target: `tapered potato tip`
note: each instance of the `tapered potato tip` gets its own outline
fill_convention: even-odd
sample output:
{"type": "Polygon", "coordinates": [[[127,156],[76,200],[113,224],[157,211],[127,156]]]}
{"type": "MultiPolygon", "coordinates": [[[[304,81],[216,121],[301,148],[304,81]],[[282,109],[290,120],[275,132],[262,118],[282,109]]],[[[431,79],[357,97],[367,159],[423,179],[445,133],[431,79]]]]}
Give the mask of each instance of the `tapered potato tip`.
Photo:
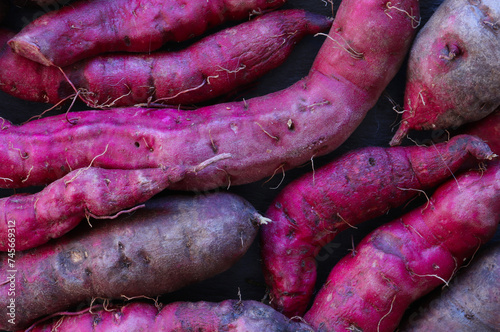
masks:
{"type": "Polygon", "coordinates": [[[408,121],[402,121],[398,129],[393,137],[390,142],[390,146],[396,146],[400,145],[405,136],[407,135],[410,128],[409,129],[409,125],[408,121]]]}
{"type": "Polygon", "coordinates": [[[27,40],[21,36],[16,36],[11,39],[7,43],[16,53],[33,61],[37,62],[46,66],[54,66],[51,60],[45,57],[40,50],[39,46],[29,40],[27,40]]]}

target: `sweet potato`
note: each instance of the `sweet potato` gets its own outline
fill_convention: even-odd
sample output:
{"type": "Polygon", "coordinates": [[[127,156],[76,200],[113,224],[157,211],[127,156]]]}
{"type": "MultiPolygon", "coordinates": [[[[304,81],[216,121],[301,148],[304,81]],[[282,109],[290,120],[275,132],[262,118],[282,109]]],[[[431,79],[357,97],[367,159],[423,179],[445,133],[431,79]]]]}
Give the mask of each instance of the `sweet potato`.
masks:
{"type": "Polygon", "coordinates": [[[403,114],[401,124],[391,141],[391,145],[398,145],[411,129],[424,130],[439,128],[456,128],[466,123],[479,120],[500,107],[500,80],[498,74],[500,70],[500,35],[498,34],[500,14],[500,2],[496,0],[445,0],[439,7],[420,31],[411,49],[408,65],[403,114]]]}
{"type": "Polygon", "coordinates": [[[128,216],[121,216],[114,220],[96,223],[90,232],[78,230],[36,248],[16,253],[12,259],[6,252],[0,256],[0,267],[6,282],[0,286],[0,302],[2,308],[6,308],[10,301],[15,301],[15,320],[5,314],[0,316],[0,330],[13,330],[26,327],[39,317],[68,309],[93,298],[113,298],[143,296],[154,297],[218,274],[233,265],[247,250],[257,234],[259,224],[265,220],[247,201],[233,194],[216,193],[209,195],[198,195],[193,197],[169,196],[147,201],[145,207],[128,216]]]}
{"type": "Polygon", "coordinates": [[[442,185],[437,189],[428,203],[377,229],[364,238],[356,248],[354,256],[349,254],[334,266],[326,282],[316,296],[313,305],[303,318],[318,331],[395,331],[408,305],[443,283],[448,282],[460,266],[477,251],[479,247],[493,237],[500,221],[500,163],[490,163],[486,171],[470,171],[442,185]]]}
{"type": "Polygon", "coordinates": [[[494,153],[500,155],[500,110],[498,110],[490,115],[476,122],[470,123],[465,126],[461,127],[462,132],[477,136],[484,140],[490,147],[494,153]]]}
{"type": "Polygon", "coordinates": [[[131,52],[149,52],[158,49],[168,41],[183,41],[202,34],[211,28],[228,21],[247,19],[251,13],[275,9],[283,4],[285,0],[255,0],[249,1],[231,0],[209,1],[201,0],[188,2],[173,0],[166,1],[120,0],[94,0],[92,1],[79,1],[55,11],[49,12],[28,25],[9,41],[9,45],[19,54],[42,64],[64,67],[83,59],[102,53],[122,51],[131,52]]]}
{"type": "MultiPolygon", "coordinates": [[[[178,52],[156,52],[149,54],[109,54],[80,61],[63,69],[64,74],[57,68],[44,66],[16,54],[6,44],[0,55],[0,89],[16,97],[27,100],[55,104],[75,94],[75,88],[79,90],[79,96],[91,107],[131,106],[151,101],[157,104],[164,103],[171,105],[195,103],[205,101],[224,94],[253,81],[282,64],[289,55],[298,41],[308,34],[314,34],[328,29],[332,21],[325,16],[297,9],[272,12],[211,35],[178,52]]],[[[6,43],[13,34],[5,36],[6,43]]]]}
{"type": "Polygon", "coordinates": [[[128,304],[122,307],[94,310],[76,315],[63,315],[53,322],[33,326],[30,332],[46,332],[53,331],[56,327],[58,332],[73,331],[77,325],[80,332],[115,331],[119,330],[128,332],[151,331],[224,331],[309,332],[313,332],[313,329],[303,322],[297,322],[290,320],[270,307],[260,302],[249,300],[226,300],[220,303],[206,302],[176,302],[164,305],[158,304],[158,308],[154,304],[136,302],[128,304]]]}
{"type": "Polygon", "coordinates": [[[500,327],[500,282],[500,242],[495,242],[487,245],[477,254],[473,258],[472,262],[451,280],[449,287],[438,289],[422,299],[424,301],[418,301],[419,306],[406,314],[406,318],[397,329],[402,332],[449,331],[459,332],[474,331],[491,332],[498,331],[500,327]]]}
{"type": "Polygon", "coordinates": [[[332,241],[339,232],[373,218],[381,216],[394,207],[401,205],[423,190],[432,188],[452,175],[463,163],[491,159],[494,155],[484,142],[475,137],[463,135],[452,138],[447,142],[428,147],[418,146],[385,148],[381,147],[369,147],[358,149],[340,157],[312,173],[306,174],[287,185],[273,201],[265,215],[274,222],[261,228],[262,254],[264,273],[270,292],[270,304],[281,312],[290,317],[304,314],[312,298],[316,280],[316,266],[315,257],[323,246],[332,241]]]}
{"type": "Polygon", "coordinates": [[[64,177],[53,182],[38,193],[29,195],[19,194],[4,198],[0,198],[0,208],[3,212],[0,216],[0,251],[23,250],[35,247],[61,236],[78,225],[84,217],[111,218],[112,215],[131,208],[146,201],[168,187],[170,183],[179,181],[184,173],[180,170],[146,169],[138,170],[113,170],[90,167],[72,171],[64,177]]]}
{"type": "Polygon", "coordinates": [[[254,182],[281,170],[289,169],[310,161],[313,156],[324,155],[332,151],[346,140],[377,101],[383,90],[401,66],[412,39],[418,19],[418,0],[406,0],[396,5],[386,0],[346,0],[341,3],[329,35],[319,52],[308,75],[288,88],[265,95],[242,101],[212,105],[195,110],[126,108],[109,110],[96,110],[77,112],[35,120],[19,126],[4,122],[0,131],[0,149],[1,153],[0,176],[13,181],[0,181],[0,185],[8,188],[46,183],[62,176],[68,172],[68,165],[73,168],[84,167],[106,149],[106,153],[94,162],[97,167],[126,169],[135,168],[193,166],[222,153],[230,153],[232,157],[195,173],[189,173],[172,188],[179,189],[206,189],[254,182]],[[29,181],[21,182],[25,177],[31,168],[29,181]]]}

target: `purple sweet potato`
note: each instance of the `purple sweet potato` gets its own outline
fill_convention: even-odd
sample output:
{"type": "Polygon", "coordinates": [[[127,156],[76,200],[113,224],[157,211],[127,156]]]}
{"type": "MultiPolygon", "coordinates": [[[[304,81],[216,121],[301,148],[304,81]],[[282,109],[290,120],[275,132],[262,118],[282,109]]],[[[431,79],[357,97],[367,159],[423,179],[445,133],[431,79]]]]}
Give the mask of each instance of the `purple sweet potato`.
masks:
{"type": "Polygon", "coordinates": [[[500,107],[500,81],[498,73],[500,72],[500,33],[499,35],[500,5],[499,0],[445,0],[438,8],[418,34],[411,50],[408,65],[403,114],[401,124],[391,141],[391,145],[399,145],[411,129],[418,130],[456,128],[468,122],[480,120],[500,107]]]}
{"type": "Polygon", "coordinates": [[[5,121],[0,128],[0,177],[12,180],[0,180],[0,185],[5,187],[26,186],[51,182],[68,172],[68,165],[73,168],[84,167],[97,155],[107,151],[103,156],[96,159],[94,165],[98,167],[128,169],[135,168],[193,166],[220,154],[232,154],[230,158],[209,166],[198,172],[189,173],[172,188],[179,189],[206,189],[253,182],[271,175],[278,170],[291,169],[311,160],[312,156],[320,156],[331,152],[346,140],[377,101],[384,89],[401,66],[415,32],[415,22],[418,18],[418,0],[404,0],[396,6],[386,0],[346,0],[341,3],[328,37],[319,52],[309,74],[289,88],[247,100],[213,105],[194,110],[129,108],[75,112],[32,121],[20,126],[13,125],[5,121]],[[31,169],[29,181],[21,182],[26,176],[31,169]]]}
{"type": "Polygon", "coordinates": [[[326,282],[316,296],[313,305],[303,318],[317,331],[395,331],[408,305],[438,286],[449,281],[460,266],[477,251],[480,246],[493,238],[500,220],[500,163],[489,163],[487,170],[471,171],[461,175],[438,187],[428,203],[377,229],[364,238],[356,248],[354,256],[349,254],[334,266],[326,282]]]}
{"type": "Polygon", "coordinates": [[[447,142],[428,147],[418,146],[385,148],[381,147],[368,147],[353,151],[340,157],[312,173],[306,174],[286,186],[270,205],[266,215],[273,222],[261,228],[263,268],[270,295],[270,304],[279,311],[290,317],[304,314],[312,298],[316,281],[316,263],[314,259],[322,247],[332,241],[339,232],[373,218],[381,216],[393,208],[403,204],[423,190],[432,188],[449,177],[465,163],[471,163],[491,159],[494,155],[487,145],[477,137],[462,135],[453,138],[447,142]]]}
{"type": "Polygon", "coordinates": [[[258,226],[266,220],[245,200],[234,194],[216,193],[207,195],[187,196],[168,196],[148,200],[145,207],[129,215],[123,215],[113,220],[97,222],[90,231],[75,231],[36,248],[16,253],[12,256],[7,253],[0,254],[0,268],[4,282],[0,287],[0,304],[3,309],[13,300],[15,301],[15,320],[5,314],[0,315],[0,330],[14,330],[26,327],[43,316],[70,309],[93,298],[115,298],[143,296],[155,297],[216,275],[232,266],[248,249],[257,234],[258,226]],[[15,271],[7,265],[14,263],[15,271]]]}
{"type": "Polygon", "coordinates": [[[210,332],[221,331],[304,332],[313,332],[314,330],[305,323],[293,321],[263,303],[251,300],[226,300],[220,303],[206,302],[176,302],[164,305],[158,304],[158,307],[152,304],[136,302],[128,304],[122,307],[94,310],[76,315],[62,315],[52,322],[33,326],[30,332],[47,332],[51,331],[66,332],[75,331],[75,325],[81,332],[116,331],[138,332],[143,331],[201,331],[210,332]]]}
{"type": "MultiPolygon", "coordinates": [[[[282,64],[289,55],[298,41],[308,34],[314,34],[328,29],[332,21],[324,16],[297,9],[276,11],[269,13],[206,37],[185,49],[175,52],[154,52],[150,54],[108,54],[84,60],[63,68],[65,75],[57,68],[44,66],[18,55],[6,44],[0,56],[0,89],[16,97],[27,100],[55,104],[75,94],[75,89],[79,90],[79,96],[91,107],[132,106],[138,104],[151,102],[174,105],[202,102],[227,93],[253,81],[282,64]]],[[[4,37],[5,43],[13,34],[4,37]]]]}
{"type": "Polygon", "coordinates": [[[184,41],[204,33],[209,29],[225,22],[247,19],[251,13],[275,9],[283,4],[285,0],[254,0],[250,1],[232,0],[207,1],[201,0],[187,2],[174,0],[163,1],[123,0],[94,0],[90,1],[79,1],[55,11],[50,12],[30,23],[13,38],[9,41],[9,45],[19,54],[42,64],[63,67],[84,59],[103,53],[120,51],[131,52],[150,52],[158,49],[168,41],[184,41]]]}
{"type": "Polygon", "coordinates": [[[494,332],[500,330],[500,242],[491,242],[473,257],[472,262],[453,278],[448,287],[436,290],[417,302],[419,306],[406,313],[406,317],[397,329],[402,332],[424,332],[428,331],[443,332],[451,331],[458,332],[476,331],[487,332],[494,332]]]}
{"type": "Polygon", "coordinates": [[[53,182],[39,192],[31,195],[19,194],[4,198],[0,198],[0,208],[3,212],[0,216],[0,251],[25,250],[35,247],[61,236],[77,226],[84,217],[104,218],[109,217],[126,209],[132,208],[146,201],[168,187],[170,183],[178,181],[182,178],[184,172],[180,170],[145,169],[139,170],[119,170],[90,167],[72,171],[64,177],[53,182]]]}

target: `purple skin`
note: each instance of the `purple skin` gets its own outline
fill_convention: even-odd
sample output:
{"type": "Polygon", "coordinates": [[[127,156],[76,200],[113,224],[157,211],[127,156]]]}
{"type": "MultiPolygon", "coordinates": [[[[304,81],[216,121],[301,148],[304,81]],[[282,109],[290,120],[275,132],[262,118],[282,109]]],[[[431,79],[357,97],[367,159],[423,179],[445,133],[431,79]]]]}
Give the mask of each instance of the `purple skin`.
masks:
{"type": "MultiPolygon", "coordinates": [[[[16,306],[15,325],[10,324],[8,314],[0,315],[0,330],[15,330],[26,328],[41,317],[69,309],[94,298],[122,299],[126,297],[146,296],[153,297],[171,292],[193,283],[210,278],[230,268],[243,256],[254,241],[261,223],[266,221],[249,202],[234,194],[216,193],[208,195],[166,196],[149,200],[145,203],[145,207],[130,214],[123,215],[114,220],[95,223],[91,231],[85,228],[77,228],[72,232],[36,248],[15,253],[15,302],[16,306]]],[[[10,282],[0,284],[0,304],[4,309],[8,305],[10,282]]],[[[1,280],[8,280],[8,253],[0,253],[1,280]]]]}
{"type": "Polygon", "coordinates": [[[123,210],[133,208],[138,204],[143,203],[166,188],[173,182],[179,181],[185,172],[173,170],[152,169],[132,170],[114,170],[91,167],[72,171],[64,177],[53,182],[39,192],[31,195],[20,194],[0,199],[0,208],[3,212],[0,216],[0,251],[7,251],[11,248],[10,235],[11,229],[15,229],[15,250],[24,250],[39,246],[53,238],[58,238],[78,225],[83,218],[94,217],[106,218],[123,210]]]}
{"type": "MultiPolygon", "coordinates": [[[[307,12],[303,10],[282,10],[269,13],[206,37],[198,42],[178,52],[158,52],[150,54],[109,54],[83,60],[78,63],[62,68],[67,77],[57,68],[44,66],[18,55],[6,44],[0,54],[0,88],[7,93],[25,100],[55,104],[75,94],[75,87],[79,92],[79,96],[91,107],[107,107],[130,106],[143,103],[153,102],[174,105],[202,102],[227,93],[254,80],[282,64],[291,52],[298,41],[308,34],[313,34],[327,30],[331,24],[331,19],[324,16],[307,12]]],[[[15,34],[5,31],[0,40],[5,42],[15,34]]]]}
{"type": "Polygon", "coordinates": [[[92,1],[80,1],[42,16],[28,25],[16,36],[9,41],[9,45],[19,54],[42,64],[64,67],[76,62],[102,53],[122,51],[129,52],[150,52],[158,49],[168,41],[184,41],[204,33],[211,28],[228,21],[248,19],[251,14],[275,9],[284,4],[285,0],[253,0],[249,1],[231,0],[210,1],[202,0],[197,1],[159,0],[148,1],[136,0],[94,0],[92,1]]]}
{"type": "Polygon", "coordinates": [[[99,310],[93,309],[91,313],[87,312],[77,315],[63,315],[58,317],[52,322],[36,325],[30,332],[51,332],[57,324],[57,332],[72,332],[77,325],[80,332],[93,332],[117,330],[133,332],[146,331],[255,331],[278,332],[313,332],[314,330],[305,323],[291,320],[263,303],[251,300],[226,300],[219,303],[203,302],[176,302],[164,305],[158,308],[154,304],[136,302],[128,304],[120,308],[107,308],[108,310],[99,310]]]}
{"type": "Polygon", "coordinates": [[[498,33],[500,14],[500,0],[445,0],[437,9],[420,31],[411,49],[406,76],[404,110],[400,126],[390,142],[391,145],[399,145],[411,130],[454,129],[467,123],[480,120],[493,112],[500,107],[500,81],[499,77],[500,65],[498,58],[500,51],[500,37],[498,33]]]}
{"type": "Polygon", "coordinates": [[[202,190],[254,182],[270,176],[277,171],[289,169],[310,161],[312,157],[324,155],[334,150],[347,139],[375,104],[386,86],[401,66],[415,32],[414,19],[404,12],[418,13],[418,0],[406,0],[396,9],[387,9],[387,0],[344,0],[340,6],[328,38],[319,52],[308,76],[286,89],[244,101],[212,105],[195,110],[127,108],[108,110],[77,112],[35,120],[16,127],[5,120],[0,129],[0,186],[10,188],[49,183],[67,173],[70,168],[86,167],[93,160],[96,167],[127,169],[165,167],[193,167],[208,159],[226,154],[232,156],[195,172],[187,173],[184,179],[170,188],[186,190],[202,190]],[[357,56],[338,46],[339,40],[351,40],[349,47],[357,52],[357,56]]]}
{"type": "Polygon", "coordinates": [[[399,218],[378,228],[363,239],[355,249],[356,255],[348,255],[335,265],[322,288],[316,295],[313,305],[303,317],[317,332],[330,331],[395,331],[405,311],[411,303],[450,279],[459,268],[484,244],[491,240],[495,234],[500,220],[500,163],[490,162],[485,170],[468,172],[448,181],[436,190],[428,203],[411,211],[399,218]]]}
{"type": "Polygon", "coordinates": [[[262,227],[262,253],[265,279],[270,290],[270,304],[279,311],[290,317],[303,315],[312,299],[316,280],[316,267],[315,256],[323,246],[332,241],[338,233],[348,228],[384,214],[415,196],[422,190],[432,188],[449,177],[465,163],[472,165],[480,160],[489,160],[495,156],[486,143],[474,136],[463,135],[452,138],[449,142],[429,147],[416,146],[392,148],[370,147],[350,152],[311,174],[307,174],[291,183],[281,192],[270,206],[265,215],[273,222],[262,227]]]}
{"type": "Polygon", "coordinates": [[[500,307],[500,285],[498,281],[500,277],[500,241],[491,241],[474,256],[473,260],[452,279],[449,286],[443,289],[438,289],[418,302],[418,306],[412,306],[411,311],[407,311],[404,319],[398,328],[399,331],[412,332],[420,332],[433,331],[437,332],[456,331],[472,331],[493,332],[497,331],[500,324],[500,318],[498,314],[500,307]]]}

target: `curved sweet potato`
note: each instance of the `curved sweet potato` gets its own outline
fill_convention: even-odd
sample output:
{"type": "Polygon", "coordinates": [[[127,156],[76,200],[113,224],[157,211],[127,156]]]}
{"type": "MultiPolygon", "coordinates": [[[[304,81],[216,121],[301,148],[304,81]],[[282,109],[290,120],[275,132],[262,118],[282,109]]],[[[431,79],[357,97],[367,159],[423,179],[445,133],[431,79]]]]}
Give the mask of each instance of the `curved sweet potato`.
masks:
{"type": "MultiPolygon", "coordinates": [[[[80,61],[61,70],[54,67],[47,67],[18,55],[6,44],[0,55],[0,88],[7,93],[22,99],[55,104],[75,94],[77,88],[80,98],[90,107],[107,107],[130,106],[149,103],[175,105],[202,102],[220,96],[255,80],[284,62],[295,46],[305,35],[317,33],[328,29],[332,21],[325,16],[296,9],[275,11],[208,36],[180,51],[174,52],[165,51],[146,54],[108,54],[80,61]]],[[[5,42],[14,34],[6,32],[5,42]]]]}
{"type": "Polygon", "coordinates": [[[420,191],[432,188],[452,175],[465,163],[476,164],[480,161],[491,159],[494,155],[486,144],[476,137],[463,135],[454,137],[448,142],[428,147],[418,146],[385,148],[379,147],[370,147],[358,149],[340,157],[312,173],[305,174],[284,188],[271,204],[265,215],[274,222],[261,228],[263,266],[267,284],[270,290],[270,304],[279,311],[290,317],[301,315],[305,312],[312,298],[316,281],[316,266],[315,255],[340,232],[370,219],[381,216],[392,208],[397,207],[417,195],[420,191]]]}
{"type": "Polygon", "coordinates": [[[480,120],[500,107],[500,81],[498,73],[500,72],[500,34],[498,34],[500,14],[500,2],[496,0],[446,0],[441,4],[418,34],[411,50],[408,64],[404,111],[401,124],[391,141],[391,145],[399,145],[410,129],[423,130],[441,128],[455,128],[469,122],[480,120]]]}
{"type": "Polygon", "coordinates": [[[4,308],[14,299],[17,310],[12,324],[8,315],[0,315],[0,330],[14,330],[26,327],[40,317],[65,310],[94,298],[114,298],[142,296],[154,297],[211,277],[229,268],[245,253],[256,236],[259,224],[264,220],[249,203],[238,196],[224,193],[190,197],[170,196],[147,201],[145,207],[128,216],[122,216],[112,221],[103,221],[95,224],[91,231],[77,231],[33,249],[14,253],[15,271],[10,268],[9,253],[0,254],[0,269],[4,275],[3,280],[10,280],[0,285],[0,304],[4,308]],[[11,282],[15,285],[12,291],[11,282]]]}
{"type": "Polygon", "coordinates": [[[252,99],[203,107],[193,111],[129,108],[78,112],[32,121],[20,126],[3,123],[0,132],[0,178],[7,178],[13,181],[0,180],[0,185],[8,188],[46,183],[62,176],[68,172],[68,165],[73,168],[84,167],[106,149],[106,153],[95,160],[95,167],[129,169],[134,168],[194,166],[219,154],[228,153],[233,157],[207,167],[200,171],[187,174],[185,178],[172,187],[176,189],[206,189],[255,182],[281,169],[289,169],[310,161],[313,156],[325,155],[335,149],[346,140],[377,101],[383,90],[401,66],[415,32],[415,22],[418,17],[418,0],[403,0],[396,7],[388,0],[343,0],[327,39],[318,54],[308,76],[286,89],[252,99]],[[31,170],[29,181],[21,182],[31,170]]]}
{"type": "Polygon", "coordinates": [[[439,289],[425,297],[419,303],[418,308],[407,313],[407,317],[397,329],[402,332],[422,332],[429,331],[444,332],[448,331],[461,332],[472,331],[493,332],[500,330],[500,282],[500,241],[486,246],[475,256],[470,264],[452,279],[448,287],[444,289],[439,289]]]}
{"type": "Polygon", "coordinates": [[[251,13],[275,9],[283,4],[285,0],[253,0],[249,1],[231,0],[208,1],[204,0],[193,1],[163,0],[146,1],[140,0],[94,0],[92,1],[81,1],[46,14],[27,25],[21,32],[9,41],[9,45],[19,54],[42,64],[64,67],[83,59],[102,53],[122,51],[133,52],[149,52],[158,49],[168,41],[183,41],[202,34],[212,27],[219,25],[230,20],[234,21],[248,18],[251,13]]]}
{"type": "Polygon", "coordinates": [[[0,251],[7,251],[11,248],[22,250],[33,248],[47,242],[53,238],[58,238],[78,225],[82,219],[91,217],[107,219],[123,210],[133,208],[138,204],[143,203],[168,187],[170,183],[179,181],[185,172],[180,170],[145,169],[139,170],[113,170],[90,167],[72,171],[64,177],[53,182],[39,192],[31,195],[19,194],[0,199],[0,208],[2,212],[0,216],[0,251]],[[11,231],[15,231],[15,246],[9,240],[13,239],[9,235],[11,231]]]}
{"type": "Polygon", "coordinates": [[[130,332],[149,331],[161,331],[165,332],[182,331],[223,331],[302,332],[313,332],[313,329],[303,322],[296,322],[290,320],[270,307],[260,302],[249,300],[244,301],[232,300],[226,300],[220,303],[202,302],[191,303],[187,302],[177,302],[158,307],[148,303],[131,303],[119,308],[108,308],[102,310],[83,313],[75,316],[69,315],[58,317],[56,321],[36,326],[30,332],[48,332],[57,327],[57,332],[67,332],[74,331],[76,325],[81,332],[92,332],[117,330],[130,332]]]}
{"type": "Polygon", "coordinates": [[[314,303],[304,318],[316,331],[395,331],[405,311],[411,303],[445,282],[449,281],[460,266],[477,251],[479,247],[493,238],[500,222],[500,162],[491,162],[486,171],[471,171],[451,180],[438,188],[432,196],[428,204],[413,210],[402,217],[380,227],[364,238],[355,250],[355,255],[348,255],[334,266],[326,282],[315,298],[314,303]]]}

